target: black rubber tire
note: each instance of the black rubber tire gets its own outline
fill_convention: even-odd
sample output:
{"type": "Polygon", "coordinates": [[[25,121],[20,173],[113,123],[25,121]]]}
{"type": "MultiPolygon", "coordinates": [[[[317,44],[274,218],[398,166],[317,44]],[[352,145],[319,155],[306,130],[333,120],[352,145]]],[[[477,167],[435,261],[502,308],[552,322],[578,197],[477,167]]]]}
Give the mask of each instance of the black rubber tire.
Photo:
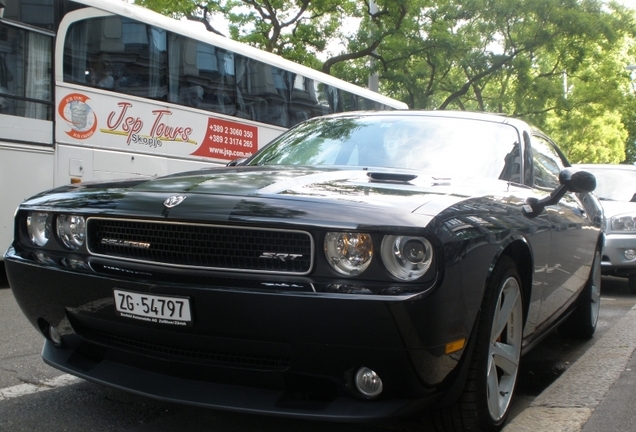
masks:
{"type": "Polygon", "coordinates": [[[559,333],[566,337],[576,339],[589,339],[594,335],[597,324],[600,306],[601,284],[601,255],[600,250],[596,249],[594,258],[588,279],[584,288],[577,300],[577,307],[567,319],[559,327],[559,333]]]}
{"type": "Polygon", "coordinates": [[[636,274],[632,274],[628,276],[628,286],[630,293],[635,294],[636,294],[636,274]]]}
{"type": "Polygon", "coordinates": [[[503,256],[496,265],[487,284],[477,325],[478,327],[467,380],[462,395],[452,406],[431,412],[436,429],[447,432],[474,431],[497,431],[502,428],[508,415],[518,373],[521,350],[523,326],[523,300],[521,280],[515,263],[509,256],[503,256]],[[498,412],[494,414],[489,401],[502,405],[493,409],[498,412]],[[497,390],[492,397],[488,387],[496,386],[497,390]],[[510,368],[504,372],[500,367],[502,361],[506,361],[504,369],[510,368]],[[511,314],[506,317],[508,309],[511,314]],[[505,355],[500,355],[505,350],[505,355]]]}

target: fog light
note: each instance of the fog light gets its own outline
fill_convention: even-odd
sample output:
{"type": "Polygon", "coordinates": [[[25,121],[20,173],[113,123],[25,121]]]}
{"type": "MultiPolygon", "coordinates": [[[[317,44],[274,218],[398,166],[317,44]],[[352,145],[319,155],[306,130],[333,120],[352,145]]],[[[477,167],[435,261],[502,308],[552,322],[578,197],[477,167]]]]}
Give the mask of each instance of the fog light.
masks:
{"type": "Polygon", "coordinates": [[[636,259],[636,250],[634,249],[627,249],[624,254],[625,258],[630,261],[636,259]]]}
{"type": "Polygon", "coordinates": [[[54,345],[58,347],[62,345],[62,341],[61,336],[59,333],[53,326],[49,325],[48,330],[48,334],[49,338],[54,345]]]}
{"type": "Polygon", "coordinates": [[[56,265],[57,264],[55,260],[53,258],[46,254],[39,252],[34,255],[34,256],[36,260],[44,264],[52,265],[56,265]]]}
{"type": "Polygon", "coordinates": [[[72,269],[87,270],[91,270],[90,266],[87,262],[79,260],[68,258],[64,258],[61,260],[61,264],[67,267],[72,269]]]}
{"type": "Polygon", "coordinates": [[[376,373],[372,370],[368,368],[362,366],[357,372],[355,376],[355,384],[358,391],[367,397],[376,397],[381,393],[383,389],[383,385],[382,381],[376,373]]]}

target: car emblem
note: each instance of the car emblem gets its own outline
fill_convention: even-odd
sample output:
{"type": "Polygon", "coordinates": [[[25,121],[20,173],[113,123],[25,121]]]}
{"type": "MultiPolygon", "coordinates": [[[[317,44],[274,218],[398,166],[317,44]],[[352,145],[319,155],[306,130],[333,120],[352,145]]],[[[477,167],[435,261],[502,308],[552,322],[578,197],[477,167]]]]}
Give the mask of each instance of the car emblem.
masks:
{"type": "Polygon", "coordinates": [[[167,208],[172,208],[182,203],[187,197],[188,196],[183,195],[179,195],[177,196],[172,196],[166,199],[163,203],[163,205],[167,208]]]}
{"type": "Polygon", "coordinates": [[[271,252],[264,252],[258,257],[261,258],[266,259],[279,260],[283,262],[292,261],[296,260],[298,258],[302,259],[304,255],[300,254],[279,253],[271,252]]]}

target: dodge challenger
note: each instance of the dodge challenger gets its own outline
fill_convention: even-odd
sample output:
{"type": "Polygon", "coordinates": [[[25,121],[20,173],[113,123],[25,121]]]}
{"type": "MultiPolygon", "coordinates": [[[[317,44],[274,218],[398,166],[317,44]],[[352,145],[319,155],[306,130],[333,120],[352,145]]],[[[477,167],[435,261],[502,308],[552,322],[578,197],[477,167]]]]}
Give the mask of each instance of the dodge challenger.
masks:
{"type": "Polygon", "coordinates": [[[498,115],[447,111],[394,111],[336,114],[302,122],[247,159],[216,167],[157,178],[73,184],[38,194],[22,203],[16,211],[14,240],[4,257],[11,290],[25,315],[45,339],[42,360],[56,368],[91,381],[154,398],[219,409],[308,419],[361,422],[432,414],[439,430],[499,430],[507,420],[523,354],[556,328],[568,337],[592,338],[599,314],[603,211],[592,193],[596,180],[591,173],[573,168],[550,138],[521,120],[498,115]]]}

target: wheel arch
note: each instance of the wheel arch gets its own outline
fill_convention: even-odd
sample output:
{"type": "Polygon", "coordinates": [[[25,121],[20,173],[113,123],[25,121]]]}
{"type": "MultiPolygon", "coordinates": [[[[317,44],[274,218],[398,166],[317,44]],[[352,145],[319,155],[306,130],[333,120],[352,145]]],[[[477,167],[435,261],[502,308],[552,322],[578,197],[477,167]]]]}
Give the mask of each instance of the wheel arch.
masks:
{"type": "Polygon", "coordinates": [[[606,236],[605,232],[601,230],[599,233],[599,235],[596,246],[600,251],[602,256],[606,243],[606,236]]]}
{"type": "Polygon", "coordinates": [[[534,259],[531,247],[527,240],[521,236],[513,236],[503,245],[499,252],[494,258],[489,270],[488,281],[490,278],[495,266],[502,256],[508,256],[513,259],[517,267],[521,281],[521,286],[523,301],[523,317],[524,327],[527,319],[530,303],[534,272],[534,259]]]}

